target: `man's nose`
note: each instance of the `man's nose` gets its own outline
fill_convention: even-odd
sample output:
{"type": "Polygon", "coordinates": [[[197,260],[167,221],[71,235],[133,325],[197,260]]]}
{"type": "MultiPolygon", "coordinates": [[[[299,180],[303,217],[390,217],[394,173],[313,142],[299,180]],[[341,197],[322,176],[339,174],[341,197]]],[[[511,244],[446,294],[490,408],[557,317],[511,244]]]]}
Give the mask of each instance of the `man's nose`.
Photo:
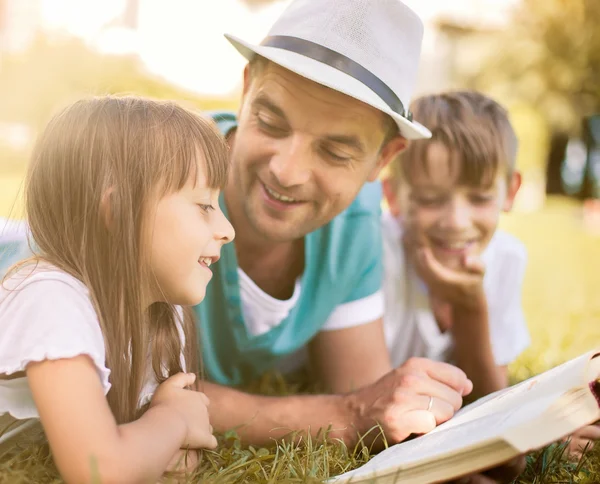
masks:
{"type": "Polygon", "coordinates": [[[310,179],[311,173],[310,165],[311,163],[311,152],[309,140],[300,135],[292,136],[282,142],[279,151],[271,158],[270,165],[270,170],[280,186],[286,188],[304,184],[310,179]]]}

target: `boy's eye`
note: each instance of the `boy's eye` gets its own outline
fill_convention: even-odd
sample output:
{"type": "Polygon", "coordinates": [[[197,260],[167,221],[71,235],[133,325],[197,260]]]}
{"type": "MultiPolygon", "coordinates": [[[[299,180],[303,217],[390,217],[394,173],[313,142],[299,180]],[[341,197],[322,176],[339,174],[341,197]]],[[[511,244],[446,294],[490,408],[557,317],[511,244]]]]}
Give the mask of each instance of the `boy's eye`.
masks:
{"type": "Polygon", "coordinates": [[[485,194],[474,194],[470,196],[470,198],[471,202],[475,204],[485,204],[490,202],[494,200],[494,196],[493,195],[485,194]]]}
{"type": "Polygon", "coordinates": [[[418,204],[424,206],[438,206],[444,203],[444,198],[442,197],[424,197],[420,196],[422,197],[413,197],[413,200],[418,204]]]}

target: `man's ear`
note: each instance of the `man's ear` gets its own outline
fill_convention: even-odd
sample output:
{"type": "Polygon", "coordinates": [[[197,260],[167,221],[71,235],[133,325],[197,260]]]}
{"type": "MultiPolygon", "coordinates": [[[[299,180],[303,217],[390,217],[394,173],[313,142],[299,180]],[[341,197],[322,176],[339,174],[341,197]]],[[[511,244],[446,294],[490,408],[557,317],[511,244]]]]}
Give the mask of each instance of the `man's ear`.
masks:
{"type": "Polygon", "coordinates": [[[383,194],[389,208],[390,213],[397,219],[400,215],[400,205],[398,191],[398,183],[391,178],[386,176],[382,181],[383,194]]]}
{"type": "Polygon", "coordinates": [[[378,160],[376,165],[369,175],[368,180],[371,182],[376,180],[379,176],[382,170],[402,152],[409,146],[409,140],[405,139],[400,134],[392,138],[381,148],[378,160]]]}
{"type": "Polygon", "coordinates": [[[250,88],[251,80],[250,68],[250,64],[249,63],[245,65],[243,76],[243,86],[242,95],[245,96],[250,88]]]}
{"type": "Polygon", "coordinates": [[[503,207],[503,211],[507,212],[511,210],[513,206],[515,198],[521,186],[522,180],[521,172],[515,171],[511,176],[508,181],[506,198],[503,207]]]}

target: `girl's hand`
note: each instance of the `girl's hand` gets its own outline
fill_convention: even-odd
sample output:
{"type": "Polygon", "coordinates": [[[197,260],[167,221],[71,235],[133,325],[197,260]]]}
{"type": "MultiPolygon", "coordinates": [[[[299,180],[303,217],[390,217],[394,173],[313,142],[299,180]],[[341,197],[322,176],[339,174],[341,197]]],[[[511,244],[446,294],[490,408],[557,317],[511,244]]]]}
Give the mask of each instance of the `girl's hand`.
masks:
{"type": "Polygon", "coordinates": [[[217,445],[217,441],[213,434],[213,429],[209,422],[208,407],[210,402],[205,394],[187,388],[194,383],[197,375],[190,373],[179,373],[170,377],[158,387],[150,403],[150,408],[158,406],[166,407],[175,412],[181,417],[186,426],[187,432],[185,440],[182,444],[182,447],[214,449],[217,445]]]}
{"type": "Polygon", "coordinates": [[[167,469],[168,472],[181,473],[181,472],[186,473],[193,472],[199,464],[200,460],[199,451],[191,449],[180,449],[172,458],[167,469]]]}

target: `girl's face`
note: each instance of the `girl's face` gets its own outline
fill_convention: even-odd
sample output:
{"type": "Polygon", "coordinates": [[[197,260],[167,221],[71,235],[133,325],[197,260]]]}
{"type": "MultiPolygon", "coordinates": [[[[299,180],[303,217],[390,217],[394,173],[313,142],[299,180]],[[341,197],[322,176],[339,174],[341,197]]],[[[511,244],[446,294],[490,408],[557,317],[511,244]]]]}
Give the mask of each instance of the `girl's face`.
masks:
{"type": "Polygon", "coordinates": [[[220,209],[218,201],[219,190],[208,188],[205,175],[199,164],[195,181],[192,176],[181,190],[168,194],[158,201],[153,215],[154,219],[150,226],[151,247],[150,258],[150,267],[157,284],[152,287],[152,302],[166,302],[179,305],[195,305],[202,301],[205,295],[206,287],[212,276],[211,265],[219,259],[220,251],[223,245],[232,241],[234,237],[234,229],[220,209]]]}

